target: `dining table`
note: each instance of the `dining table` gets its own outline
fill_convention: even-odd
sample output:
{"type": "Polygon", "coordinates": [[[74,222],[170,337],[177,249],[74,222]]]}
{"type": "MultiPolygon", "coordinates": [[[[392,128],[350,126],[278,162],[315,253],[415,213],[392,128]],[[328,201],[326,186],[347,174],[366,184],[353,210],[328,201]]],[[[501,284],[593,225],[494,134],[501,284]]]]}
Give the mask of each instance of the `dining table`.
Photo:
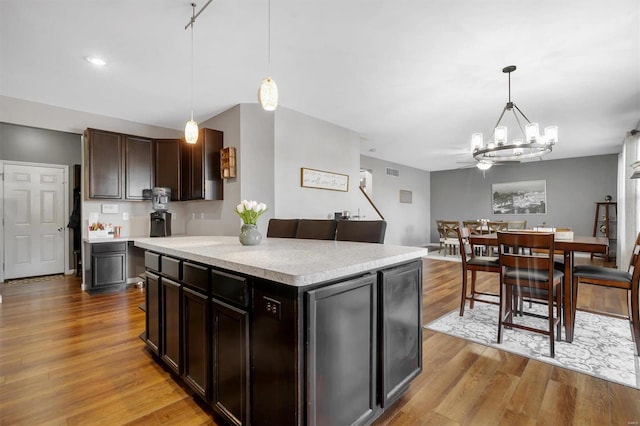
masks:
{"type": "MultiPolygon", "coordinates": [[[[565,330],[565,340],[572,343],[574,332],[573,318],[571,314],[571,309],[577,301],[573,300],[573,278],[574,256],[575,252],[594,253],[607,253],[609,242],[607,238],[602,237],[580,236],[573,236],[569,238],[555,239],[555,251],[563,251],[564,263],[564,273],[563,306],[565,330]]],[[[497,246],[497,233],[477,235],[471,235],[469,239],[470,243],[474,245],[497,246]]]]}

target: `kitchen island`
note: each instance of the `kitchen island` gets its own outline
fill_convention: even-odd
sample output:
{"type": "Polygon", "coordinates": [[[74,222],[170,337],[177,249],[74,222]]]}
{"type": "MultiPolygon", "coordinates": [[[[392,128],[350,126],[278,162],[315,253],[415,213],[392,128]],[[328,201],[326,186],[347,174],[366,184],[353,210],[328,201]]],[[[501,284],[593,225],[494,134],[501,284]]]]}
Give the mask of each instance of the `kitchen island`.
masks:
{"type": "Polygon", "coordinates": [[[422,258],[427,252],[422,248],[350,242],[267,238],[259,246],[241,246],[237,237],[173,237],[135,239],[135,245],[146,250],[147,319],[144,339],[148,347],[230,425],[329,425],[370,424],[395,402],[408,388],[411,381],[422,369],[421,333],[422,301],[422,258]]]}

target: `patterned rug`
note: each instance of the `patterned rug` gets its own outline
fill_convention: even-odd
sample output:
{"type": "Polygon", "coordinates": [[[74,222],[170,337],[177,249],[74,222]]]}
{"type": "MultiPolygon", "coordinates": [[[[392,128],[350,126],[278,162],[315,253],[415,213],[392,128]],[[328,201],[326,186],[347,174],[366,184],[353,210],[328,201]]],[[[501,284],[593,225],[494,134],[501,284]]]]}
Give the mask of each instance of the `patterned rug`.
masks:
{"type": "MultiPolygon", "coordinates": [[[[634,355],[634,346],[628,321],[580,311],[576,312],[576,325],[573,343],[555,341],[555,358],[550,358],[548,337],[540,334],[515,329],[503,331],[503,344],[497,344],[498,306],[484,303],[476,303],[473,309],[466,309],[463,317],[459,316],[458,309],[426,325],[425,328],[510,352],[547,363],[635,388],[640,390],[640,358],[634,355]]],[[[538,328],[546,328],[546,320],[527,316],[516,318],[517,323],[523,322],[538,328]]],[[[546,310],[546,305],[534,304],[531,309],[526,302],[526,310],[541,312],[546,310]]]]}

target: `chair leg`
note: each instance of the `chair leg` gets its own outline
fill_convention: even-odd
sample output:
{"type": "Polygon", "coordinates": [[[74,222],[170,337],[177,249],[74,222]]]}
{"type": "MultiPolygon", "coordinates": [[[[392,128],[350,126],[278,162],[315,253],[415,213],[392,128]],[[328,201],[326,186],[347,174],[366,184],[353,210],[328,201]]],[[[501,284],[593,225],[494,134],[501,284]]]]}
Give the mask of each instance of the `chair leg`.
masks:
{"type": "MultiPolygon", "coordinates": [[[[548,319],[549,323],[548,330],[549,328],[550,348],[550,354],[553,359],[555,356],[555,344],[554,321],[554,308],[553,304],[554,292],[552,288],[548,292],[548,319]]],[[[556,293],[558,288],[556,287],[556,293]]]]}
{"type": "MultiPolygon", "coordinates": [[[[467,291],[467,271],[463,269],[462,278],[462,287],[461,302],[459,316],[463,316],[465,307],[467,291]]],[[[474,306],[470,305],[471,309],[474,306]]],[[[473,301],[470,302],[472,305],[473,301]]]]}
{"type": "Polygon", "coordinates": [[[499,299],[499,314],[498,329],[497,342],[498,344],[502,343],[502,328],[504,316],[503,311],[505,309],[504,302],[504,284],[500,282],[499,299]]]}
{"type": "Polygon", "coordinates": [[[569,308],[565,306],[565,309],[571,309],[570,313],[571,315],[574,332],[575,335],[576,323],[577,299],[578,296],[579,278],[574,276],[572,284],[572,295],[569,308]]]}
{"type": "Polygon", "coordinates": [[[631,296],[631,304],[629,314],[630,319],[631,317],[632,330],[634,338],[636,349],[636,355],[640,356],[640,318],[638,294],[637,289],[633,289],[629,292],[631,296]]]}
{"type": "Polygon", "coordinates": [[[557,341],[561,341],[562,337],[562,321],[563,315],[562,298],[564,294],[563,287],[564,289],[564,282],[560,282],[562,283],[557,287],[556,292],[556,317],[557,321],[556,338],[557,341]]]}
{"type": "Polygon", "coordinates": [[[474,309],[474,300],[476,292],[475,288],[476,278],[476,271],[472,269],[471,274],[471,294],[470,305],[470,309],[474,309]]]}

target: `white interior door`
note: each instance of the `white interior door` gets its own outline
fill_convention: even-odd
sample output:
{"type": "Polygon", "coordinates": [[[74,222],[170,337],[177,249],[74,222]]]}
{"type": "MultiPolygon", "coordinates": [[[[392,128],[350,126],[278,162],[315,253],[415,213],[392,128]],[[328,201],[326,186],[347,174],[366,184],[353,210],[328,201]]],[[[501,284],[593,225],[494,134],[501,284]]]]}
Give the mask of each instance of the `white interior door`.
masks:
{"type": "Polygon", "coordinates": [[[4,232],[5,279],[62,273],[64,272],[64,234],[65,230],[64,205],[64,168],[27,165],[4,164],[4,232]]]}

